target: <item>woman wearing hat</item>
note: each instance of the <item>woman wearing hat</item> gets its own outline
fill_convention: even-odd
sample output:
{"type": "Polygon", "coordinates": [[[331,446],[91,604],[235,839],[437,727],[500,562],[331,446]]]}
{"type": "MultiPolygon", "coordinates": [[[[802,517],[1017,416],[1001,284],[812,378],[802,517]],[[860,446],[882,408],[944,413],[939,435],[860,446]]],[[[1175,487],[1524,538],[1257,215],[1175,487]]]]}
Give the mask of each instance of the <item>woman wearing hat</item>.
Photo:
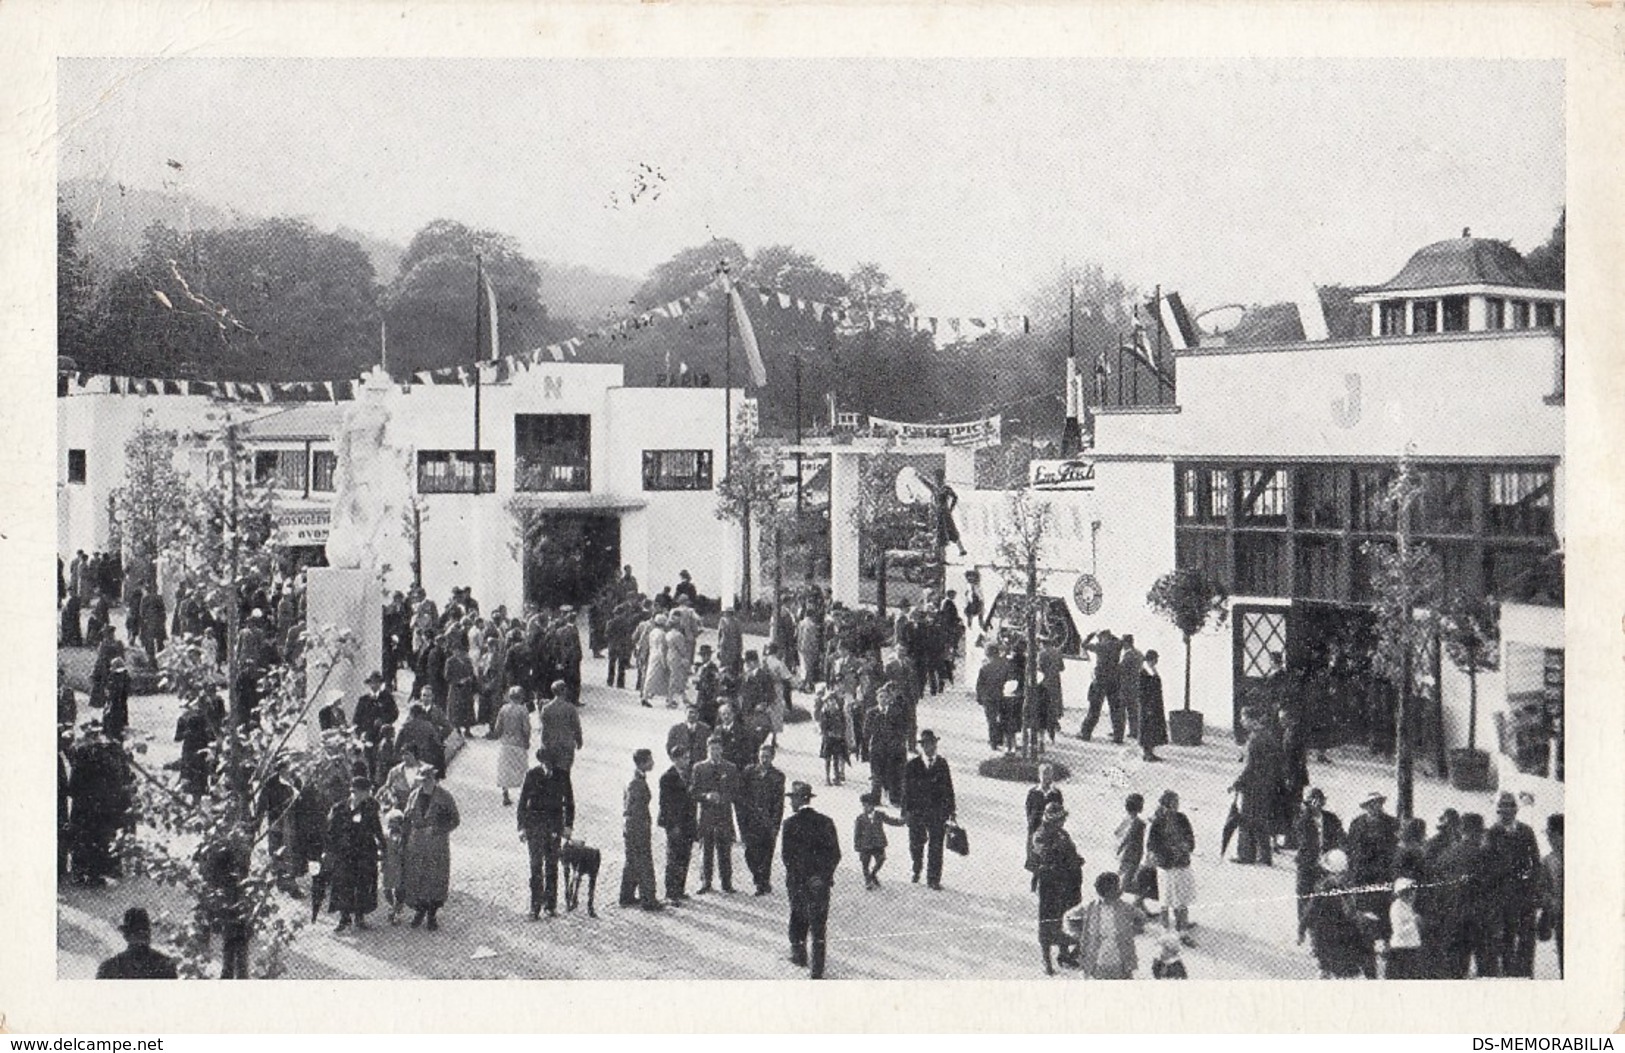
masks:
{"type": "Polygon", "coordinates": [[[500,741],[497,771],[497,782],[502,791],[503,806],[512,806],[511,791],[523,786],[527,772],[531,738],[531,730],[529,712],[524,703],[523,688],[511,687],[507,699],[495,719],[494,726],[500,741]]]}
{"type": "Polygon", "coordinates": [[[349,798],[334,805],[327,816],[324,863],[328,884],[329,910],[341,914],[335,931],[345,931],[353,923],[356,929],[366,929],[365,916],[378,907],[378,861],[386,845],[378,802],[373,799],[371,780],[359,774],[351,779],[349,798]]]}
{"type": "Polygon", "coordinates": [[[439,771],[432,767],[425,767],[405,809],[406,836],[402,861],[402,899],[416,911],[410,925],[415,928],[426,923],[430,931],[438,929],[437,912],[446,900],[449,889],[450,856],[449,835],[461,823],[455,800],[439,783],[439,771]]]}
{"type": "Polygon", "coordinates": [[[1064,825],[1068,813],[1058,801],[1052,801],[1044,807],[1038,828],[1030,837],[1027,868],[1035,874],[1038,899],[1038,936],[1045,973],[1053,976],[1052,948],[1059,947],[1061,964],[1074,964],[1071,939],[1064,933],[1063,920],[1066,912],[1080,903],[1082,898],[1082,859],[1064,825]]]}

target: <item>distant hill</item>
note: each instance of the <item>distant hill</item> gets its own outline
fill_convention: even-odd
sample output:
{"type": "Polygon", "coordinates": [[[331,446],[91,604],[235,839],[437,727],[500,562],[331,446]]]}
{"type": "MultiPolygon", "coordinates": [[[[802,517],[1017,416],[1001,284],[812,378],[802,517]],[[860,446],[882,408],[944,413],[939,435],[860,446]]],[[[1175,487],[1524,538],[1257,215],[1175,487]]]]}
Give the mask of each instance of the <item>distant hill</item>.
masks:
{"type": "Polygon", "coordinates": [[[593,324],[607,313],[625,314],[629,300],[642,283],[641,279],[605,273],[580,265],[563,265],[537,260],[541,281],[540,297],[552,317],[574,320],[584,325],[593,324]]]}

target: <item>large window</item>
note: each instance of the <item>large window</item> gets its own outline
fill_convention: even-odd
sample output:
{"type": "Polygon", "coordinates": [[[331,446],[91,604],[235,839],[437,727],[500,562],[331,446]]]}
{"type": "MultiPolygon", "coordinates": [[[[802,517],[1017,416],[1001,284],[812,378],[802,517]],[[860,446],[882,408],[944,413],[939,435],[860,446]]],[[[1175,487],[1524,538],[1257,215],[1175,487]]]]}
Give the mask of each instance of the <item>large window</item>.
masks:
{"type": "Polygon", "coordinates": [[[548,414],[515,414],[515,489],[522,491],[590,491],[591,420],[588,415],[548,414]]]}
{"type": "Polygon", "coordinates": [[[490,493],[495,491],[495,451],[418,451],[418,488],[420,493],[490,493]]]}
{"type": "Polygon", "coordinates": [[[1187,468],[1179,471],[1180,491],[1178,518],[1185,522],[1221,524],[1226,522],[1230,504],[1229,471],[1222,469],[1205,469],[1187,468]]]}
{"type": "Polygon", "coordinates": [[[254,456],[255,479],[258,484],[271,486],[278,490],[305,491],[307,482],[307,465],[305,449],[289,450],[257,451],[254,456]]]}
{"type": "MultiPolygon", "coordinates": [[[[1177,566],[1201,568],[1240,595],[1372,603],[1371,576],[1377,564],[1367,548],[1392,549],[1397,524],[1388,497],[1396,470],[1388,464],[1315,463],[1287,466],[1176,464],[1178,502],[1175,531],[1175,559],[1177,566]],[[1213,515],[1214,493],[1230,493],[1235,508],[1213,515]]],[[[1478,594],[1497,594],[1556,548],[1552,468],[1536,465],[1484,465],[1423,463],[1414,466],[1419,493],[1410,515],[1413,540],[1438,555],[1448,587],[1478,594]]]]}
{"type": "Polygon", "coordinates": [[[1492,471],[1488,476],[1487,532],[1500,536],[1544,536],[1553,533],[1553,473],[1541,470],[1492,471]]]}
{"type": "Polygon", "coordinates": [[[312,475],[311,488],[312,492],[333,492],[336,487],[336,476],[337,455],[335,451],[313,451],[311,470],[312,475]]]}
{"type": "Polygon", "coordinates": [[[86,449],[69,449],[67,453],[67,483],[85,483],[87,478],[87,464],[86,449]]]}
{"type": "Polygon", "coordinates": [[[1238,472],[1238,523],[1250,526],[1286,526],[1286,473],[1281,470],[1264,470],[1249,469],[1238,472]]]}
{"type": "Polygon", "coordinates": [[[1295,470],[1294,523],[1300,529],[1323,530],[1340,529],[1344,524],[1347,495],[1347,470],[1341,467],[1306,467],[1295,470]]]}
{"type": "Polygon", "coordinates": [[[1534,305],[1534,326],[1544,328],[1550,328],[1556,326],[1556,304],[1549,302],[1539,302],[1534,305]]]}
{"type": "Polygon", "coordinates": [[[1402,300],[1383,301],[1379,307],[1380,335],[1387,336],[1395,336],[1406,335],[1406,302],[1402,300]]]}
{"type": "Polygon", "coordinates": [[[1496,297],[1486,298],[1486,328],[1492,330],[1499,330],[1506,327],[1506,300],[1496,297]]]}
{"type": "Polygon", "coordinates": [[[1468,298],[1464,296],[1446,297],[1442,303],[1443,310],[1442,321],[1442,331],[1465,331],[1468,327],[1468,298]]]}
{"type": "Polygon", "coordinates": [[[1437,331],[1439,322],[1436,301],[1412,301],[1413,333],[1431,333],[1437,331]]]}
{"type": "Polygon", "coordinates": [[[643,489],[652,491],[667,490],[711,490],[713,483],[712,450],[644,450],[643,455],[643,489]]]}
{"type": "Polygon", "coordinates": [[[1517,329],[1529,328],[1530,322],[1530,303],[1526,301],[1512,301],[1512,319],[1510,328],[1517,329]]]}

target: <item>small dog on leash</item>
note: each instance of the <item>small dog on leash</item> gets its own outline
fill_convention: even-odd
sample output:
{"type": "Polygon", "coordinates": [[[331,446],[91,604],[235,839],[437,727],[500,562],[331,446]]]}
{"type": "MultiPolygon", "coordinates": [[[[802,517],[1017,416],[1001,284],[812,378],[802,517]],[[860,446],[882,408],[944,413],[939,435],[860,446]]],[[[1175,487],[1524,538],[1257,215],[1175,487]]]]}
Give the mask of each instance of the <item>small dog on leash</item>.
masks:
{"type": "Polygon", "coordinates": [[[588,883],[587,910],[588,916],[596,919],[595,902],[596,885],[601,862],[601,850],[588,846],[584,841],[570,840],[563,843],[560,850],[560,860],[563,870],[563,880],[566,910],[572,911],[577,908],[582,880],[586,878],[588,883]]]}

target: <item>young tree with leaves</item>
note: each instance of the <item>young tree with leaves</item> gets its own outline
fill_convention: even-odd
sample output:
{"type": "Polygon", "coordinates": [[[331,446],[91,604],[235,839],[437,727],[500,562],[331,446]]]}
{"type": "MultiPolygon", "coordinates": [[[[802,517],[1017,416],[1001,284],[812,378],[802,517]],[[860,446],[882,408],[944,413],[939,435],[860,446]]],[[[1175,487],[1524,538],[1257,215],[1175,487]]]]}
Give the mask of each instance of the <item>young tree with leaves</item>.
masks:
{"type": "Polygon", "coordinates": [[[1425,663],[1438,633],[1438,616],[1444,575],[1437,555],[1427,546],[1412,541],[1411,517],[1422,487],[1408,451],[1399,459],[1397,474],[1385,494],[1385,503],[1394,511],[1395,545],[1367,542],[1363,549],[1372,561],[1372,590],[1375,600],[1377,643],[1373,658],[1376,671],[1396,689],[1398,701],[1396,719],[1396,811],[1402,819],[1412,816],[1414,781],[1414,680],[1417,663],[1425,663]]]}
{"type": "Polygon", "coordinates": [[[1022,488],[1010,494],[1006,519],[999,532],[996,569],[1007,590],[1023,594],[1023,629],[1027,655],[1023,680],[1025,707],[1023,715],[1023,757],[1030,759],[1042,748],[1042,730],[1045,720],[1045,703],[1037,696],[1037,634],[1040,567],[1044,559],[1045,541],[1052,522],[1052,509],[1049,501],[1038,499],[1030,489],[1022,488]]]}
{"type": "Polygon", "coordinates": [[[1468,750],[1476,750],[1476,730],[1478,707],[1477,674],[1492,671],[1499,667],[1500,632],[1499,627],[1500,605],[1490,598],[1459,589],[1452,592],[1444,605],[1439,624],[1442,642],[1452,663],[1467,675],[1469,680],[1468,750]]]}
{"type": "Polygon", "coordinates": [[[145,422],[125,444],[125,483],[114,494],[114,507],[127,560],[128,584],[148,589],[156,587],[158,558],[181,539],[189,510],[197,501],[191,487],[174,466],[180,443],[174,432],[161,429],[145,422]]]}
{"type": "Polygon", "coordinates": [[[296,731],[305,726],[311,701],[322,693],[328,673],[355,651],[355,641],[346,630],[306,626],[300,660],[270,663],[252,689],[259,702],[250,709],[242,681],[243,670],[259,668],[242,654],[237,624],[245,592],[268,580],[276,564],[269,488],[255,484],[252,460],[236,441],[236,423],[228,418],[208,453],[212,475],[206,485],[191,488],[172,547],[200,602],[227,613],[228,627],[224,673],[204,636],[176,636],[160,655],[164,686],[209,724],[212,736],[201,794],[192,793],[169,772],[155,771],[140,762],[146,743],[132,742],[130,759],[137,776],[140,824],[123,839],[123,853],[134,869],[185,893],[192,911],[174,932],[184,976],[205,977],[216,937],[220,937],[221,978],[274,977],[283,972],[285,950],[298,931],[299,919],[283,914],[278,877],[282,863],[267,850],[268,835],[288,818],[285,812],[264,816],[257,807],[273,779],[288,779],[313,793],[324,778],[330,783],[347,745],[333,742],[334,752],[299,753],[291,744],[296,731]],[[315,683],[307,681],[306,668],[321,671],[315,683]]]}
{"type": "Polygon", "coordinates": [[[748,611],[753,601],[752,561],[751,557],[753,528],[775,514],[779,504],[780,470],[777,453],[757,437],[736,437],[727,473],[716,486],[717,502],[715,514],[718,519],[738,525],[741,532],[741,586],[738,601],[742,610],[748,611]]]}
{"type": "Polygon", "coordinates": [[[1181,633],[1185,652],[1185,663],[1182,710],[1189,712],[1191,707],[1191,639],[1202,632],[1211,620],[1216,625],[1223,625],[1228,615],[1228,589],[1198,568],[1181,567],[1162,575],[1153,585],[1146,598],[1148,607],[1168,620],[1181,633]]]}

